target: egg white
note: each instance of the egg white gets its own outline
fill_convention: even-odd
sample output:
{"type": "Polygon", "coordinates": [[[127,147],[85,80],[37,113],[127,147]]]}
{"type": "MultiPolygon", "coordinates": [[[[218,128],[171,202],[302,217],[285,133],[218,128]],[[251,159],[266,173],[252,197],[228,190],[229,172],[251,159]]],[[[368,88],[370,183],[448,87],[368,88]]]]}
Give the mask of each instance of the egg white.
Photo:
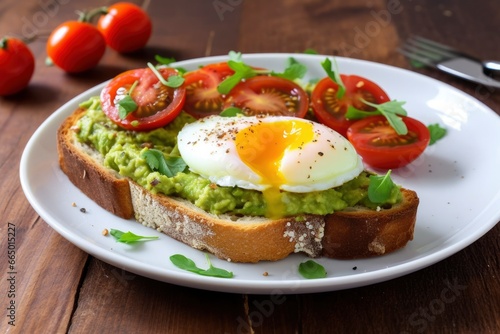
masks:
{"type": "MultiPolygon", "coordinates": [[[[361,159],[351,144],[342,136],[333,130],[321,124],[306,120],[292,117],[275,116],[261,117],[231,117],[211,116],[184,126],[178,135],[178,150],[191,171],[200,175],[220,186],[234,186],[262,191],[273,186],[244,163],[238,154],[235,142],[237,133],[243,129],[261,122],[268,123],[287,121],[304,122],[309,122],[313,125],[314,137],[312,141],[303,144],[301,149],[286,150],[282,159],[279,170],[285,181],[279,185],[279,189],[291,192],[308,192],[324,190],[341,185],[359,175],[364,168],[361,159]]],[[[256,145],[266,145],[267,137],[255,138],[256,145]]]]}

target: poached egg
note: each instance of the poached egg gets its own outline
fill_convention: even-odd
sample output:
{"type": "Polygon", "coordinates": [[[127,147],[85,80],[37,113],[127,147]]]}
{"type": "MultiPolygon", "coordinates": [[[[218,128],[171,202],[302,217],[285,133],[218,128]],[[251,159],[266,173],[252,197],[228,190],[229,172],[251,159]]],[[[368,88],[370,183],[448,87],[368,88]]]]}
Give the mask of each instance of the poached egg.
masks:
{"type": "Polygon", "coordinates": [[[220,186],[237,187],[262,191],[270,206],[280,206],[280,191],[304,193],[324,190],[341,185],[359,175],[364,168],[362,161],[349,141],[327,126],[305,119],[280,116],[268,116],[232,117],[212,116],[197,120],[196,122],[185,125],[178,135],[178,150],[191,171],[200,175],[220,186]]]}

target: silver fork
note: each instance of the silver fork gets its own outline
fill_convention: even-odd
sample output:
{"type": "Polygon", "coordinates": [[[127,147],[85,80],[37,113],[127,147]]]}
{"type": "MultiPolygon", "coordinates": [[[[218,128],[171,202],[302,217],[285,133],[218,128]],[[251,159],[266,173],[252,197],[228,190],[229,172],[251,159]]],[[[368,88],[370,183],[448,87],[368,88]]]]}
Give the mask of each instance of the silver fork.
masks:
{"type": "Polygon", "coordinates": [[[416,36],[409,39],[398,51],[406,56],[410,59],[417,61],[425,65],[436,68],[445,72],[467,80],[475,82],[483,85],[500,88],[500,82],[485,73],[492,75],[500,70],[500,62],[492,61],[487,61],[483,62],[473,57],[467,55],[450,47],[421,37],[416,36]]]}

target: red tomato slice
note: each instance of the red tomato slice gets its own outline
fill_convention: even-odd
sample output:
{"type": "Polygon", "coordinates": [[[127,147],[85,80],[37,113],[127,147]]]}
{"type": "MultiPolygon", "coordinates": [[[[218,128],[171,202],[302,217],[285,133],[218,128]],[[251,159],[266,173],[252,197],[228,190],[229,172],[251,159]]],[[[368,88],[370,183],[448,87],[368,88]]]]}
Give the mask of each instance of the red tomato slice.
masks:
{"type": "MultiPolygon", "coordinates": [[[[127,71],[117,76],[105,86],[101,93],[101,103],[104,113],[114,122],[123,128],[128,130],[143,131],[163,127],[171,121],[181,112],[185,99],[185,88],[171,88],[161,84],[156,76],[149,68],[131,70],[127,71]],[[138,108],[124,118],[120,118],[119,111],[118,101],[125,96],[135,81],[139,81],[131,95],[138,108]]],[[[170,68],[162,68],[158,70],[166,80],[171,75],[178,75],[177,70],[170,68]]]]}
{"type": "Polygon", "coordinates": [[[324,78],[317,83],[311,95],[311,101],[315,115],[319,121],[345,136],[349,126],[356,122],[345,119],[345,114],[349,106],[353,106],[360,110],[373,111],[372,107],[368,106],[360,101],[360,97],[369,102],[380,104],[390,100],[388,96],[383,89],[373,82],[365,78],[354,75],[340,75],[346,89],[344,96],[339,100],[337,97],[338,85],[328,77],[324,78]]]}
{"type": "Polygon", "coordinates": [[[199,118],[220,113],[223,109],[224,103],[224,97],[218,92],[217,87],[223,80],[235,72],[230,68],[226,62],[221,63],[211,64],[194,71],[186,73],[184,76],[185,81],[183,86],[186,90],[186,101],[184,106],[184,110],[195,118],[199,118]]]}
{"type": "Polygon", "coordinates": [[[273,76],[255,76],[239,83],[232,90],[228,95],[225,104],[225,108],[230,107],[235,107],[239,108],[247,115],[268,115],[287,116],[304,117],[308,110],[309,100],[306,92],[300,86],[289,80],[273,76]]]}
{"type": "Polygon", "coordinates": [[[424,124],[417,120],[409,117],[402,117],[408,129],[407,135],[398,135],[394,129],[390,126],[386,118],[382,116],[374,116],[357,121],[347,129],[347,137],[353,145],[358,153],[362,157],[364,162],[376,168],[387,169],[399,168],[405,166],[413,161],[420,156],[428,145],[430,138],[430,134],[428,129],[424,124]]]}

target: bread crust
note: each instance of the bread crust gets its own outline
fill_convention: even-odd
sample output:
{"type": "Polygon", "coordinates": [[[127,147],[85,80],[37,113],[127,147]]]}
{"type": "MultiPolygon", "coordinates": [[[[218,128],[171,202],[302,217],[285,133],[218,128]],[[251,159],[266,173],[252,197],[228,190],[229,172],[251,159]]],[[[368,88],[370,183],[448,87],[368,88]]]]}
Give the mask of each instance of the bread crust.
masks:
{"type": "Polygon", "coordinates": [[[209,251],[220,258],[235,262],[277,261],[286,257],[292,253],[302,252],[311,257],[322,256],[341,259],[351,259],[385,254],[404,247],[413,237],[417,209],[419,202],[417,195],[414,191],[403,189],[403,201],[389,209],[383,209],[379,211],[358,207],[324,216],[308,215],[278,219],[269,219],[262,217],[239,217],[228,215],[217,216],[204,211],[185,200],[160,194],[153,194],[134,182],[103,166],[100,154],[88,146],[77,141],[75,137],[74,126],[86,110],[78,109],[62,123],[57,134],[57,144],[60,166],[71,182],[96,203],[113,214],[126,219],[134,217],[139,223],[157,230],[196,249],[209,251]]]}
{"type": "Polygon", "coordinates": [[[104,167],[98,158],[98,154],[92,154],[89,147],[86,148],[76,140],[73,129],[72,128],[85,111],[84,109],[77,109],[72,115],[65,120],[59,128],[57,134],[57,147],[60,167],[72,183],[91,199],[106,210],[122,218],[129,219],[134,217],[128,180],[121,177],[112,170],[104,167]]]}
{"type": "Polygon", "coordinates": [[[401,188],[403,200],[389,209],[382,209],[378,211],[357,207],[342,211],[336,212],[325,217],[325,235],[322,241],[323,247],[323,256],[340,259],[349,259],[369,257],[392,252],[405,246],[413,237],[419,199],[415,191],[401,188]]]}
{"type": "Polygon", "coordinates": [[[321,241],[324,229],[324,220],[322,216],[307,215],[298,219],[294,217],[270,220],[265,218],[253,217],[217,216],[206,212],[198,208],[189,202],[182,199],[149,192],[135,182],[130,181],[132,197],[136,220],[146,226],[153,228],[197,249],[206,250],[221,258],[235,262],[256,262],[264,260],[273,261],[280,260],[295,252],[303,252],[312,257],[320,256],[322,248],[321,241]]]}

